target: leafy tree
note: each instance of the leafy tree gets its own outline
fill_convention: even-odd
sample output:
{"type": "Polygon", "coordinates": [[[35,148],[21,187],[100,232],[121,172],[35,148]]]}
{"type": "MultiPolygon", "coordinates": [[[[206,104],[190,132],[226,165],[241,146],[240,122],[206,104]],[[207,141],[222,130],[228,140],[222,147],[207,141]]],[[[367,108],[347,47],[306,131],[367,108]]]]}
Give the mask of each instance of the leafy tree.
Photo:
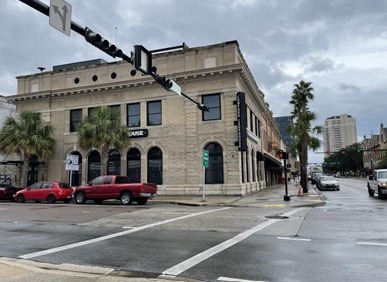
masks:
{"type": "Polygon", "coordinates": [[[95,108],[91,115],[83,119],[83,121],[78,125],[77,130],[79,134],[78,141],[78,145],[81,149],[86,150],[97,149],[101,154],[101,174],[106,176],[107,170],[107,163],[110,149],[115,149],[119,150],[126,148],[130,145],[129,129],[126,125],[122,125],[119,111],[115,109],[106,107],[102,107],[100,108],[95,108]]]}
{"type": "Polygon", "coordinates": [[[324,172],[329,173],[342,172],[340,173],[353,172],[357,175],[361,171],[363,170],[363,156],[362,147],[360,143],[355,143],[345,148],[341,148],[338,152],[332,152],[328,157],[324,159],[324,172]]]}
{"type": "Polygon", "coordinates": [[[27,183],[27,176],[30,159],[33,156],[43,159],[47,159],[55,153],[55,140],[52,138],[53,130],[52,126],[44,122],[42,118],[41,113],[29,111],[25,111],[20,114],[19,118],[8,117],[5,122],[3,127],[0,132],[0,151],[6,154],[15,153],[19,154],[23,162],[21,180],[21,184],[24,188],[27,183]]]}
{"type": "Polygon", "coordinates": [[[300,81],[299,84],[295,84],[295,88],[294,88],[290,103],[293,107],[292,116],[294,122],[289,129],[294,138],[291,150],[292,153],[300,157],[301,173],[301,179],[300,183],[303,188],[304,193],[308,193],[307,164],[308,166],[308,153],[309,149],[315,150],[320,147],[321,141],[312,135],[316,133],[320,135],[322,128],[321,126],[316,126],[312,128],[312,122],[316,120],[316,114],[309,109],[308,102],[314,99],[314,95],[311,91],[315,90],[311,87],[311,82],[300,81]]]}

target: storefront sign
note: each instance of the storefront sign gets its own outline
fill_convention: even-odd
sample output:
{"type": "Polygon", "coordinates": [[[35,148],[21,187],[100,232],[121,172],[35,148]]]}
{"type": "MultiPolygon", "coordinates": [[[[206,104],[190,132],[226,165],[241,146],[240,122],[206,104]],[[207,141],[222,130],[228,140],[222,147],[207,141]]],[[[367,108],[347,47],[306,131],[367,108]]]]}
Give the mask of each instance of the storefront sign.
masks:
{"type": "Polygon", "coordinates": [[[245,99],[245,93],[243,92],[237,92],[237,116],[238,136],[238,147],[239,151],[247,151],[247,109],[245,99]]]}
{"type": "Polygon", "coordinates": [[[130,130],[129,135],[132,139],[133,138],[148,137],[148,129],[140,129],[136,130],[130,130]]]}

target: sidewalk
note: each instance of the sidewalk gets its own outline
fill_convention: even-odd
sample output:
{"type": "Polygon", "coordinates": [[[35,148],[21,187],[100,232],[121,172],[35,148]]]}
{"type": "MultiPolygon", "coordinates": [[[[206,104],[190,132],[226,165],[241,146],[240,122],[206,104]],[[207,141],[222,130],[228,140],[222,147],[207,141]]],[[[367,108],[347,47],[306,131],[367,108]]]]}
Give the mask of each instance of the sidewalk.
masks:
{"type": "Polygon", "coordinates": [[[284,201],[285,191],[285,184],[271,186],[250,195],[242,196],[213,196],[211,195],[205,196],[203,202],[203,196],[157,196],[150,200],[150,202],[158,203],[162,202],[174,204],[198,206],[237,206],[260,207],[274,206],[277,205],[282,207],[287,206],[292,207],[325,205],[325,196],[313,186],[309,182],[308,193],[301,195],[299,195],[298,183],[290,182],[288,183],[288,196],[290,196],[290,201],[284,201]]]}
{"type": "MultiPolygon", "coordinates": [[[[66,264],[58,265],[37,262],[26,260],[0,257],[0,281],[41,282],[49,281],[64,282],[129,282],[176,281],[188,281],[169,277],[161,278],[140,278],[119,276],[119,273],[114,269],[66,264]]],[[[253,194],[241,197],[239,196],[206,196],[204,202],[202,196],[158,196],[149,201],[151,203],[165,203],[196,206],[221,206],[244,207],[280,208],[311,207],[325,205],[325,197],[313,186],[309,184],[308,193],[303,195],[298,195],[299,191],[297,183],[291,182],[288,185],[288,196],[290,196],[290,201],[284,201],[285,191],[285,184],[268,187],[253,194]]]]}

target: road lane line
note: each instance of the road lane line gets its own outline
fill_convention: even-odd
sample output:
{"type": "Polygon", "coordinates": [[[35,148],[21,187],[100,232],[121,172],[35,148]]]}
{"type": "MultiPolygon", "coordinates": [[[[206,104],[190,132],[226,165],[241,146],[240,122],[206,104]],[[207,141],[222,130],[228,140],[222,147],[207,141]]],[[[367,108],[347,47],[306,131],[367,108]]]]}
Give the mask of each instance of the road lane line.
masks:
{"type": "MultiPolygon", "coordinates": [[[[184,261],[162,272],[163,275],[176,276],[190,268],[213,256],[222,251],[238,243],[247,238],[253,234],[281,220],[282,219],[271,219],[267,221],[260,224],[237,235],[230,239],[223,242],[184,261]]],[[[289,216],[294,214],[307,208],[298,208],[282,215],[283,216],[289,216]]]]}
{"type": "Polygon", "coordinates": [[[223,208],[215,209],[187,215],[158,222],[138,227],[128,230],[100,237],[67,245],[46,250],[19,256],[19,258],[28,259],[40,256],[54,253],[86,245],[114,238],[132,233],[157,226],[184,219],[188,218],[202,215],[223,210],[229,209],[232,207],[225,207],[223,208]]]}
{"type": "Polygon", "coordinates": [[[387,243],[381,243],[365,242],[357,242],[358,245],[366,245],[381,246],[387,246],[387,243]]]}
{"type": "Polygon", "coordinates": [[[284,240],[299,241],[306,241],[310,242],[312,240],[310,239],[299,238],[283,237],[277,237],[277,239],[284,240]]]}
{"type": "Polygon", "coordinates": [[[234,278],[224,277],[220,277],[216,280],[218,281],[222,281],[235,282],[265,282],[267,281],[247,280],[234,278]]]}

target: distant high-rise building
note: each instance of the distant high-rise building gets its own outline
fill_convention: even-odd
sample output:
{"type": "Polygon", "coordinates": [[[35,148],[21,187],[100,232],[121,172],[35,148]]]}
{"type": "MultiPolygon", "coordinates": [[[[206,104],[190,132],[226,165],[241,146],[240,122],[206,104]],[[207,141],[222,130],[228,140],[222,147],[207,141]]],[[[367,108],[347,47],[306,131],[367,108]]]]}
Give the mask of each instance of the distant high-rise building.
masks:
{"type": "Polygon", "coordinates": [[[326,119],[324,123],[323,134],[323,143],[325,151],[336,152],[343,148],[351,145],[357,142],[356,119],[350,115],[346,114],[342,114],[338,116],[333,116],[326,119]]]}
{"type": "Polygon", "coordinates": [[[284,116],[280,117],[275,117],[280,133],[281,138],[285,145],[286,145],[288,151],[290,149],[293,142],[293,138],[292,137],[288,132],[288,127],[293,124],[293,121],[291,116],[284,116]]]}

